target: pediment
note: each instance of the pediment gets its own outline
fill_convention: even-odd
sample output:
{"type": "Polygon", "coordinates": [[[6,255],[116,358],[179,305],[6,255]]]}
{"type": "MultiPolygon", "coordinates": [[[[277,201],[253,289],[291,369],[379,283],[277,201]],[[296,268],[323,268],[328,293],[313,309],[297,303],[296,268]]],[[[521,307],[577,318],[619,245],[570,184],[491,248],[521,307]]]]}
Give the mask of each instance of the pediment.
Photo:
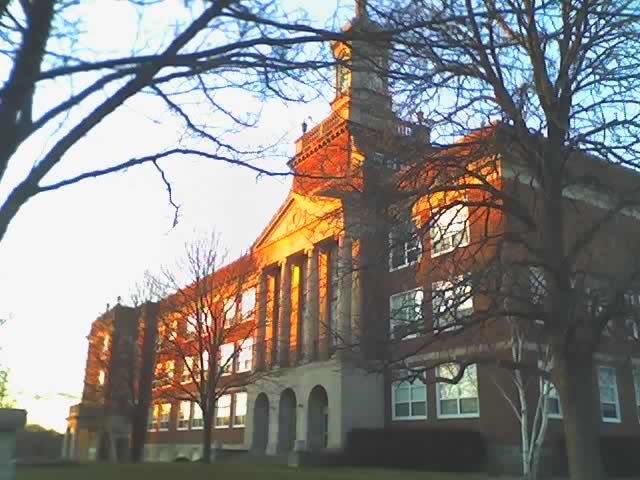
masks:
{"type": "Polygon", "coordinates": [[[283,204],[273,217],[269,224],[255,242],[254,248],[258,248],[278,241],[296,232],[314,228],[320,223],[332,222],[330,214],[340,208],[341,204],[339,200],[330,198],[313,196],[305,196],[291,192],[283,204]]]}

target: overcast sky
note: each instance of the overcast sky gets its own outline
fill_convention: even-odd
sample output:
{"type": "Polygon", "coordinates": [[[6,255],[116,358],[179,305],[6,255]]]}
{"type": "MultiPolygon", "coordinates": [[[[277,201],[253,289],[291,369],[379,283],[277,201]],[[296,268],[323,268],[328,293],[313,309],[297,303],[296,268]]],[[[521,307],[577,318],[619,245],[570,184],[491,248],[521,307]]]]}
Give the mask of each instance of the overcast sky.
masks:
{"type": "MultiPolygon", "coordinates": [[[[287,194],[290,184],[290,179],[256,178],[255,174],[245,169],[222,164],[180,160],[165,165],[174,189],[175,200],[182,206],[178,227],[171,228],[173,215],[163,186],[154,168],[146,166],[95,181],[91,180],[56,192],[39,195],[20,211],[0,245],[0,315],[10,319],[0,331],[0,364],[10,367],[11,389],[19,408],[28,409],[29,422],[64,431],[69,406],[79,402],[87,351],[87,336],[92,321],[121,295],[125,300],[145,270],[156,271],[179,256],[185,242],[197,232],[218,231],[232,258],[246,250],[266,225],[287,194]]],[[[64,161],[90,158],[97,164],[117,158],[130,158],[172,137],[171,125],[153,122],[143,103],[133,103],[108,120],[64,161]]],[[[299,136],[301,121],[308,116],[317,124],[328,111],[327,101],[319,101],[309,105],[266,105],[259,131],[253,133],[246,139],[286,137],[289,156],[294,154],[293,140],[299,136]]],[[[113,41],[113,26],[116,21],[120,32],[127,32],[127,20],[111,0],[107,2],[92,2],[86,20],[92,34],[109,42],[113,41]]],[[[289,5],[310,9],[314,19],[322,23],[331,18],[338,4],[342,4],[341,21],[349,16],[352,0],[283,0],[289,5]]],[[[272,162],[274,169],[287,168],[281,158],[272,162]]],[[[247,107],[239,96],[233,105],[240,110],[247,107]]],[[[41,145],[29,145],[26,150],[41,148],[41,145]]]]}

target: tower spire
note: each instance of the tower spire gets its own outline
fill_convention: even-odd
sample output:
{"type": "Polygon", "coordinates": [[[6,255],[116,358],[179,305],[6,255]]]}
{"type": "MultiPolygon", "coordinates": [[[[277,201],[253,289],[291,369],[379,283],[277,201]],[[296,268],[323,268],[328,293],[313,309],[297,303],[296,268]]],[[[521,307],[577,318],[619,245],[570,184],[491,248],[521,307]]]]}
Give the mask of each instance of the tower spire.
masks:
{"type": "Polygon", "coordinates": [[[356,0],[356,17],[358,18],[362,17],[363,18],[367,18],[368,16],[367,5],[368,7],[368,0],[356,0]]]}

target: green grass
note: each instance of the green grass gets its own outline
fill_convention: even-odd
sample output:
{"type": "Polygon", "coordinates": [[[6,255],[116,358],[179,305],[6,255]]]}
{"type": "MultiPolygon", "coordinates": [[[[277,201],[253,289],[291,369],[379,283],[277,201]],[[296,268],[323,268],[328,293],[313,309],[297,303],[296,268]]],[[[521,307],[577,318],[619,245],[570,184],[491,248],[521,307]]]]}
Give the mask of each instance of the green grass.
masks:
{"type": "Polygon", "coordinates": [[[320,480],[329,478],[335,480],[474,480],[487,477],[482,476],[372,469],[338,468],[315,468],[295,469],[282,466],[240,465],[215,465],[207,466],[199,464],[179,463],[170,463],[166,464],[118,465],[103,464],[68,466],[38,467],[18,467],[17,480],[143,480],[147,479],[160,480],[215,480],[219,479],[230,480],[320,480]]]}

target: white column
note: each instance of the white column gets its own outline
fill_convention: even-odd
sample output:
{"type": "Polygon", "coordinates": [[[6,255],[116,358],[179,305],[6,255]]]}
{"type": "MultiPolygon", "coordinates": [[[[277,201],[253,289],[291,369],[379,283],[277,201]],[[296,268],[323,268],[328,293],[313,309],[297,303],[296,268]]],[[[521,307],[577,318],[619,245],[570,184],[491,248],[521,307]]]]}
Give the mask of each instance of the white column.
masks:
{"type": "Polygon", "coordinates": [[[278,365],[284,367],[288,365],[290,333],[291,303],[291,265],[289,259],[287,259],[281,263],[280,270],[279,314],[278,329],[278,365]]]}
{"type": "Polygon", "coordinates": [[[256,365],[258,369],[262,369],[266,366],[265,357],[268,351],[265,343],[266,335],[266,318],[267,296],[268,293],[266,275],[264,271],[260,271],[256,288],[256,305],[255,309],[256,335],[256,345],[255,349],[256,353],[256,365]]]}
{"type": "Polygon", "coordinates": [[[362,283],[360,251],[360,241],[355,239],[352,243],[352,263],[351,286],[351,342],[353,345],[352,349],[357,350],[361,350],[361,343],[363,338],[362,321],[363,323],[362,312],[362,283]]]}
{"type": "Polygon", "coordinates": [[[314,247],[306,251],[307,261],[305,287],[306,291],[303,321],[303,339],[304,359],[307,363],[316,359],[317,351],[319,312],[319,270],[318,249],[314,247]]]}

